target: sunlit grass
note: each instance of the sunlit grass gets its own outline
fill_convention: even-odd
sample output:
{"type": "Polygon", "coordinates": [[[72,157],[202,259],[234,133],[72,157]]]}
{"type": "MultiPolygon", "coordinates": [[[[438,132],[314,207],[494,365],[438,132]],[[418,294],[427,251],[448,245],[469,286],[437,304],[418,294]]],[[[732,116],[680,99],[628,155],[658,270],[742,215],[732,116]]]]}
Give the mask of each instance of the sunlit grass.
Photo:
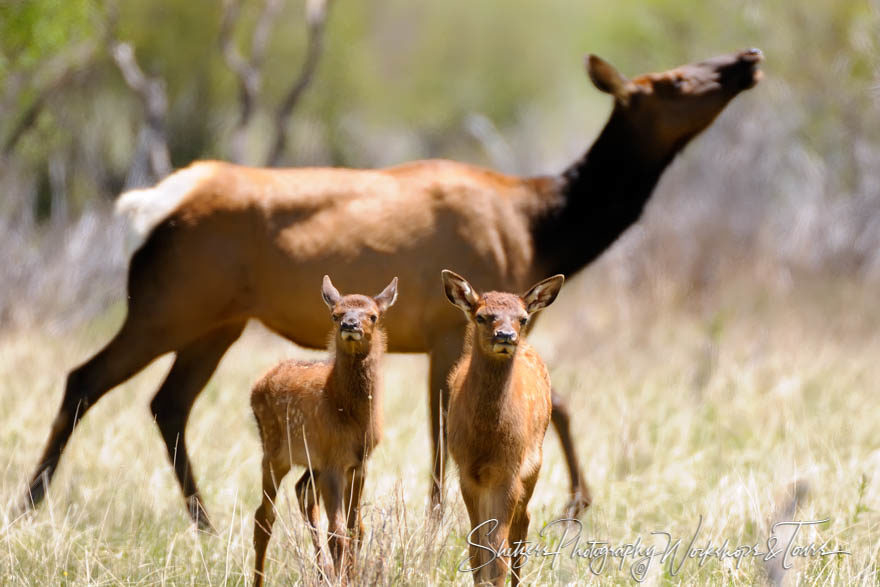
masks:
{"type": "MultiPolygon", "coordinates": [[[[651,532],[664,530],[687,545],[703,517],[697,544],[765,545],[769,525],[790,484],[798,479],[810,487],[794,517],[799,520],[830,519],[826,525],[802,530],[797,543],[824,542],[851,552],[850,556],[798,559],[786,579],[802,583],[877,584],[880,553],[880,440],[876,394],[880,386],[880,316],[867,291],[846,283],[797,286],[781,293],[743,283],[707,296],[663,295],[663,286],[633,296],[597,279],[572,281],[531,337],[551,365],[554,385],[570,399],[578,445],[596,500],[582,519],[582,538],[621,543],[662,544],[651,532]]],[[[148,405],[171,361],[165,357],[99,402],[74,435],[48,499],[34,515],[11,521],[7,516],[39,454],[60,397],[65,373],[104,343],[122,317],[118,309],[96,322],[64,336],[38,331],[7,333],[0,342],[0,571],[4,584],[240,584],[249,581],[252,565],[252,515],[259,501],[260,448],[248,400],[250,384],[267,368],[287,355],[313,356],[253,326],[232,349],[194,408],[187,436],[198,478],[219,536],[202,535],[191,528],[148,405]]],[[[433,524],[426,515],[429,467],[424,356],[390,356],[386,366],[386,435],[370,462],[365,498],[367,538],[360,554],[360,584],[471,584],[470,576],[456,571],[466,552],[467,521],[453,472],[447,489],[449,505],[441,521],[433,524]]],[[[292,499],[292,481],[284,484],[267,568],[273,584],[318,580],[307,532],[292,499]]],[[[633,560],[609,560],[599,573],[597,563],[570,558],[570,547],[557,558],[532,558],[523,572],[528,584],[597,582],[630,585],[633,560]]],[[[748,584],[765,580],[765,564],[759,559],[689,561],[673,576],[669,566],[656,559],[647,572],[647,584],[707,583],[748,584]]],[[[532,504],[532,541],[544,525],[558,518],[566,499],[567,475],[553,432],[546,443],[544,468],[532,504]]],[[[550,532],[549,546],[563,534],[558,527],[550,532]]]]}

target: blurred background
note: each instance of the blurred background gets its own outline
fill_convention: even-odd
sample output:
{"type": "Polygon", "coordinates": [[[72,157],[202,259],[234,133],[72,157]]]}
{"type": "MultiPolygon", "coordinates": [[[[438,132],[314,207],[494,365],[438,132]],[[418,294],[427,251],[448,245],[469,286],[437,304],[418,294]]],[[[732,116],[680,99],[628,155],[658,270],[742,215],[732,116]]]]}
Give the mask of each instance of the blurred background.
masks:
{"type": "Polygon", "coordinates": [[[70,327],[95,316],[122,298],[126,260],[121,222],[111,214],[113,200],[126,188],[151,184],[168,171],[207,157],[254,164],[376,167],[427,157],[452,158],[519,174],[556,173],[587,149],[609,113],[610,99],[593,88],[583,72],[583,56],[590,51],[605,57],[627,75],[655,71],[753,45],[764,50],[766,78],[757,88],[738,97],[712,128],[690,145],[664,177],[643,221],[612,250],[605,279],[645,295],[701,295],[739,275],[768,287],[792,288],[801,279],[841,277],[860,283],[880,283],[880,14],[876,0],[768,2],[757,0],[666,0],[606,2],[594,0],[484,1],[338,0],[329,7],[316,0],[176,1],[27,0],[4,2],[0,8],[0,319],[1,327],[36,326],[70,327]]]}
{"type": "MultiPolygon", "coordinates": [[[[113,213],[114,199],[125,189],[149,184],[197,159],[216,158],[250,164],[384,166],[424,157],[450,158],[520,174],[558,173],[588,148],[611,112],[611,98],[592,87],[583,69],[584,54],[597,53],[630,77],[753,46],[764,51],[764,81],[741,95],[668,168],[642,219],[593,265],[572,279],[529,337],[551,367],[554,387],[570,401],[576,447],[596,501],[582,518],[588,535],[620,544],[659,529],[688,540],[703,515],[705,536],[716,544],[762,544],[779,516],[831,522],[803,533],[804,542],[830,540],[853,553],[851,557],[802,559],[787,575],[793,582],[876,586],[880,545],[880,429],[876,421],[880,366],[880,6],[877,0],[764,1],[760,0],[334,0],[330,6],[319,0],[7,0],[0,3],[0,576],[12,584],[241,583],[251,572],[252,513],[259,502],[260,449],[246,391],[260,374],[285,356],[315,357],[253,324],[232,348],[195,406],[186,435],[197,478],[222,541],[191,532],[176,483],[147,406],[171,363],[166,356],[101,401],[77,429],[45,504],[29,519],[8,518],[42,447],[68,371],[107,342],[124,317],[127,228],[113,213]]],[[[423,516],[428,490],[427,357],[398,355],[387,358],[386,437],[372,458],[365,503],[369,542],[364,584],[472,584],[457,568],[466,549],[467,519],[454,482],[449,484],[451,507],[438,531],[423,516]]],[[[279,582],[318,581],[307,533],[292,499],[283,496],[270,570],[279,582]]],[[[714,560],[673,575],[656,565],[647,584],[782,584],[782,569],[714,560]]],[[[541,477],[532,504],[532,532],[560,516],[569,479],[554,433],[548,433],[541,477]]],[[[582,584],[597,579],[587,565],[571,559],[557,568],[531,561],[526,582],[582,584]]],[[[627,570],[608,569],[604,577],[628,585],[627,570]]]]}

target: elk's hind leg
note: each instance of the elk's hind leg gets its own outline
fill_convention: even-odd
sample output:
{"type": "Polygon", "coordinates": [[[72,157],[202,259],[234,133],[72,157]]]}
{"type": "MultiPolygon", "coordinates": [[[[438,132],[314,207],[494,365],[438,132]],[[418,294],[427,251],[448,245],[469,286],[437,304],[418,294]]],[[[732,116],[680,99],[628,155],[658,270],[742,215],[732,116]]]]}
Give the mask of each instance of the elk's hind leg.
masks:
{"type": "Polygon", "coordinates": [[[215,329],[178,350],[176,359],[164,382],[152,400],[151,407],[187,504],[190,516],[204,530],[214,532],[193,476],[191,462],[186,448],[185,429],[189,415],[195,400],[211,376],[226,350],[239,336],[245,323],[235,323],[215,329]]]}
{"type": "Polygon", "coordinates": [[[576,517],[591,505],[592,499],[589,487],[583,476],[570,429],[570,411],[566,400],[553,389],[551,393],[552,408],[551,419],[553,425],[557,432],[563,451],[570,476],[571,496],[565,510],[566,516],[576,517]]]}
{"type": "Polygon", "coordinates": [[[430,353],[429,394],[429,409],[431,428],[433,466],[431,496],[431,505],[436,508],[441,505],[444,483],[446,461],[448,456],[446,442],[447,438],[446,421],[449,399],[448,377],[452,368],[461,355],[464,333],[458,330],[446,331],[436,338],[430,353]]]}
{"type": "Polygon", "coordinates": [[[159,356],[173,349],[169,342],[134,319],[130,313],[119,331],[104,348],[87,361],[69,373],[61,405],[56,415],[43,453],[30,481],[28,491],[19,509],[24,510],[37,506],[44,497],[70,436],[82,416],[106,393],[134,375],[159,356]]]}

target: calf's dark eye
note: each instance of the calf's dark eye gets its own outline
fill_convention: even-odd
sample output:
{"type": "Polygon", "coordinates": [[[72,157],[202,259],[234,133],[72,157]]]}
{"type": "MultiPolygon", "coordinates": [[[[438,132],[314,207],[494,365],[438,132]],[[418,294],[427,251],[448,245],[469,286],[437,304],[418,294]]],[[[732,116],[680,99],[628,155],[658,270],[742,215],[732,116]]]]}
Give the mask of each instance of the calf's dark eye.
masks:
{"type": "Polygon", "coordinates": [[[375,315],[371,315],[370,318],[371,322],[375,323],[377,320],[377,316],[375,315]]]}
{"type": "Polygon", "coordinates": [[[528,318],[524,317],[520,319],[520,323],[523,327],[528,321],[528,318]]]}
{"type": "Polygon", "coordinates": [[[476,317],[476,321],[481,324],[485,323],[486,322],[486,318],[482,315],[477,315],[476,317]]]}

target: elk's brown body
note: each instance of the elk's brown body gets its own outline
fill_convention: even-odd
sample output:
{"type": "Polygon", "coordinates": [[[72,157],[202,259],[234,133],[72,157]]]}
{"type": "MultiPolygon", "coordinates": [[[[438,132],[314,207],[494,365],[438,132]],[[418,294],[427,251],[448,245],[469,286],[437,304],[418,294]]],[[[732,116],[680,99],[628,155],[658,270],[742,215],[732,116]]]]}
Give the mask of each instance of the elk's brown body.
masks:
{"type": "Polygon", "coordinates": [[[511,566],[510,557],[491,555],[526,539],[530,519],[528,506],[542,463],[542,445],[551,416],[551,385],[547,368],[536,351],[520,339],[530,315],[553,302],[564,280],[562,275],[551,277],[535,285],[521,297],[510,293],[488,292],[481,295],[460,276],[450,271],[442,273],[447,298],[462,310],[469,321],[463,355],[449,376],[450,398],[448,417],[448,439],[450,453],[459,467],[461,492],[473,527],[469,533],[470,563],[476,585],[488,582],[503,586],[509,566],[512,572],[512,585],[519,583],[523,558],[517,556],[511,566]]]}
{"type": "MultiPolygon", "coordinates": [[[[460,353],[466,322],[453,312],[436,286],[436,275],[446,266],[474,277],[481,288],[518,292],[535,280],[557,273],[572,274],[590,263],[639,217],[662,172],[690,139],[709,125],[733,97],[758,81],[760,52],[749,50],[629,81],[602,60],[591,56],[587,69],[596,86],[616,99],[609,121],[589,151],[560,175],[530,178],[511,176],[451,161],[421,161],[381,170],[332,169],[260,169],[204,161],[174,174],[152,189],[125,195],[119,202],[145,230],[156,224],[129,264],[129,312],[121,329],[105,348],[71,373],[44,452],[32,478],[26,503],[39,503],[78,418],[105,393],[166,352],[177,352],[176,361],[151,406],[193,517],[208,525],[183,438],[190,408],[228,347],[237,339],[248,319],[255,318],[301,346],[322,348],[325,326],[310,286],[326,272],[346,274],[353,284],[375,289],[381,286],[378,269],[398,274],[409,301],[387,320],[389,351],[430,353],[429,381],[434,470],[433,498],[439,500],[443,472],[442,413],[448,402],[447,375],[460,353]]],[[[570,470],[575,510],[590,503],[588,491],[577,466],[566,407],[555,393],[553,419],[561,438],[570,470]]]]}
{"type": "Polygon", "coordinates": [[[304,517],[308,521],[316,552],[320,558],[321,543],[318,531],[318,501],[323,498],[328,519],[329,542],[336,575],[349,563],[349,533],[353,533],[357,544],[362,533],[360,498],[364,481],[366,460],[382,435],[380,364],[385,351],[385,334],[378,320],[397,298],[397,277],[375,298],[359,295],[341,296],[325,275],[322,294],[337,327],[334,333],[331,359],[327,362],[286,361],[278,365],[257,382],[252,391],[252,408],[258,424],[263,448],[262,477],[263,500],[255,514],[254,531],[255,563],[255,586],[262,585],[265,556],[275,518],[274,502],[278,486],[293,465],[308,468],[296,484],[297,499],[304,517]]]}

